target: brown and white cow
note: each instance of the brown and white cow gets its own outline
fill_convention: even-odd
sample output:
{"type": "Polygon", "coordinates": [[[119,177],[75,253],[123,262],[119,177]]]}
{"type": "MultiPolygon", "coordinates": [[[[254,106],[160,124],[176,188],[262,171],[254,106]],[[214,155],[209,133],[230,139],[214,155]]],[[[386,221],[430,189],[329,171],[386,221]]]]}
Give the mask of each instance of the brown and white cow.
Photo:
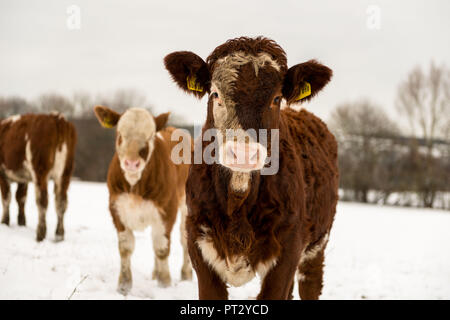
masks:
{"type": "Polygon", "coordinates": [[[132,287],[132,279],[130,259],[134,249],[135,241],[133,231],[141,231],[150,226],[152,227],[152,237],[155,256],[155,263],[153,278],[158,280],[159,285],[164,286],[170,285],[171,279],[168,264],[168,259],[170,248],[170,236],[179,208],[182,214],[181,229],[181,241],[184,251],[184,259],[181,274],[182,280],[192,279],[192,271],[187,248],[187,238],[185,230],[185,218],[187,212],[185,198],[185,186],[189,165],[185,164],[175,165],[171,159],[171,150],[178,143],[171,141],[171,135],[175,128],[171,127],[165,128],[169,113],[162,114],[155,118],[146,109],[136,108],[130,108],[125,113],[121,114],[102,106],[97,106],[94,110],[99,121],[104,127],[111,128],[117,125],[116,152],[110,164],[107,181],[110,196],[109,205],[111,215],[118,234],[118,241],[121,260],[121,267],[118,288],[119,292],[126,295],[132,287]]]}
{"type": "MultiPolygon", "coordinates": [[[[295,274],[298,270],[299,292],[302,299],[318,299],[322,288],[324,252],[334,217],[338,194],[337,146],[335,139],[321,120],[305,110],[295,111],[289,105],[309,99],[318,93],[330,80],[333,71],[313,60],[287,68],[286,52],[273,41],[263,37],[253,38],[242,37],[230,40],[216,48],[205,61],[194,53],[185,51],[169,54],[165,59],[165,66],[178,86],[200,98],[208,93],[207,117],[202,132],[214,128],[222,133],[222,139],[218,138],[219,163],[203,163],[191,165],[186,187],[188,211],[187,224],[189,254],[197,274],[200,299],[224,299],[228,298],[227,285],[240,286],[259,274],[262,283],[258,299],[291,299],[295,274]],[[249,135],[244,135],[244,140],[228,140],[225,132],[230,129],[241,130],[279,129],[279,168],[276,174],[262,175],[262,169],[268,166],[265,158],[278,156],[249,135]],[[245,153],[241,164],[231,161],[245,153]],[[284,110],[279,107],[284,98],[288,106],[284,110]]],[[[210,142],[203,141],[203,149],[210,142]]]]}
{"type": "Polygon", "coordinates": [[[24,226],[26,222],[24,209],[26,199],[28,182],[33,182],[35,186],[36,198],[39,214],[39,221],[37,229],[37,241],[42,241],[46,235],[46,214],[48,202],[48,196],[47,185],[50,178],[54,181],[55,204],[58,219],[55,240],[60,241],[64,239],[64,216],[67,206],[67,193],[73,168],[76,139],[76,129],[70,122],[66,121],[62,115],[56,113],[47,115],[41,114],[29,114],[12,116],[0,122],[0,186],[2,194],[3,212],[2,223],[9,225],[10,221],[9,208],[11,197],[10,186],[12,182],[18,183],[16,194],[19,209],[18,224],[24,226]]]}

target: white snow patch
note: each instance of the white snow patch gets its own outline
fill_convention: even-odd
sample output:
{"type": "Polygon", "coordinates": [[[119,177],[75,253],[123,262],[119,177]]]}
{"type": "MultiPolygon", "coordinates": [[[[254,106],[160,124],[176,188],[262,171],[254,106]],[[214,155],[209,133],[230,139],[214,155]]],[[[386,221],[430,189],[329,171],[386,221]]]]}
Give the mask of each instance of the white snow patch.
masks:
{"type": "MultiPolygon", "coordinates": [[[[450,299],[450,212],[435,210],[389,207],[340,202],[326,252],[325,284],[322,299],[450,299]]],[[[38,216],[34,196],[29,196],[26,203],[27,227],[17,227],[17,208],[15,201],[11,201],[11,228],[0,224],[0,299],[68,299],[76,286],[77,288],[71,299],[125,299],[116,290],[120,264],[116,233],[108,209],[108,192],[105,184],[73,181],[69,191],[69,204],[65,219],[66,237],[62,243],[53,243],[56,218],[52,196],[47,214],[48,231],[46,240],[41,243],[35,242],[35,232],[38,216]]],[[[136,232],[136,249],[132,258],[133,287],[126,299],[197,299],[197,285],[195,275],[193,281],[180,281],[180,272],[183,260],[178,217],[177,224],[173,229],[169,265],[173,281],[172,286],[165,288],[158,287],[157,280],[151,280],[154,260],[150,228],[141,233],[136,232]]],[[[229,289],[231,299],[246,299],[257,296],[261,281],[257,277],[244,286],[229,289]]],[[[298,299],[297,284],[294,290],[294,298],[298,299]]],[[[32,183],[28,194],[34,195],[32,183]]]]}

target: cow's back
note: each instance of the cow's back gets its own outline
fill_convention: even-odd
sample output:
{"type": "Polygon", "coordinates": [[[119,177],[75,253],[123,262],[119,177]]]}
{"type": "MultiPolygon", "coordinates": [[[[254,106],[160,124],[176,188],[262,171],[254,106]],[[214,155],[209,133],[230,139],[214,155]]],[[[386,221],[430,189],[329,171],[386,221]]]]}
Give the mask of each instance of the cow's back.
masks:
{"type": "Polygon", "coordinates": [[[10,170],[16,171],[21,167],[25,159],[25,152],[28,124],[31,123],[30,118],[26,116],[14,116],[4,119],[0,123],[0,168],[4,167],[10,170]]]}
{"type": "Polygon", "coordinates": [[[4,120],[0,123],[0,165],[11,171],[17,171],[22,169],[24,162],[27,158],[31,158],[35,170],[51,170],[55,158],[55,154],[65,143],[67,150],[67,161],[73,162],[76,140],[76,131],[73,125],[64,119],[63,115],[57,114],[26,114],[24,115],[11,117],[4,120]]]}
{"type": "Polygon", "coordinates": [[[290,108],[285,108],[281,113],[283,125],[288,128],[289,133],[288,136],[292,141],[293,145],[299,156],[302,166],[306,195],[306,210],[312,223],[319,227],[314,231],[313,238],[317,238],[323,235],[323,233],[331,227],[338,197],[338,174],[337,151],[337,143],[335,137],[328,129],[325,123],[313,114],[305,110],[296,111],[290,108]]]}

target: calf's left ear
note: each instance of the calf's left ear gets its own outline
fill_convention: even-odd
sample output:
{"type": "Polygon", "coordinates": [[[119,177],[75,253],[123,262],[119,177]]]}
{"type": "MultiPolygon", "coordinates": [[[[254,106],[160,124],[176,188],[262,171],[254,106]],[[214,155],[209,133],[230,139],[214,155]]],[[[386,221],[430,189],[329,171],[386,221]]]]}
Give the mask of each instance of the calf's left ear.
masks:
{"type": "Polygon", "coordinates": [[[161,114],[154,118],[156,126],[156,131],[160,131],[161,130],[166,126],[170,113],[171,112],[169,112],[161,114]]]}
{"type": "Polygon", "coordinates": [[[297,103],[310,100],[313,97],[329,82],[332,76],[332,70],[314,60],[310,60],[304,63],[298,64],[288,69],[283,84],[282,93],[288,104],[297,103]]]}
{"type": "Polygon", "coordinates": [[[178,52],[174,52],[168,55],[164,59],[164,63],[172,78],[177,84],[182,89],[189,93],[193,93],[196,97],[201,98],[210,90],[210,75],[208,67],[204,60],[194,53],[187,51],[180,51],[178,52]]]}

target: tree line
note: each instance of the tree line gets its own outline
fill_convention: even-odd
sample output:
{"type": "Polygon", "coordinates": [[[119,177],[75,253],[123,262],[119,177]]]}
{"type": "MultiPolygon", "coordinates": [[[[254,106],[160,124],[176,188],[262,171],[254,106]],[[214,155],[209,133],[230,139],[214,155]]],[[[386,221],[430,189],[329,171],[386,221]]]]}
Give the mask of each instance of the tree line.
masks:
{"type": "MultiPolygon", "coordinates": [[[[429,207],[450,208],[450,72],[444,65],[438,66],[431,62],[429,69],[425,71],[419,67],[414,68],[399,86],[395,103],[397,115],[394,122],[391,114],[387,114],[383,108],[366,99],[339,104],[332,113],[328,122],[330,128],[337,138],[339,146],[340,189],[342,200],[401,205],[429,207]]],[[[94,96],[84,92],[79,92],[70,97],[53,93],[45,94],[30,102],[20,97],[0,98],[0,118],[31,112],[46,112],[57,111],[73,122],[77,129],[78,135],[74,177],[89,181],[105,181],[109,162],[114,154],[115,130],[106,130],[99,126],[93,112],[93,105],[105,105],[123,113],[129,107],[137,106],[152,109],[144,94],[134,90],[123,89],[104,96],[94,96]]],[[[172,114],[169,124],[188,129],[193,133],[193,126],[183,123],[182,117],[172,114]]]]}
{"type": "Polygon", "coordinates": [[[366,99],[337,105],[329,120],[329,125],[338,140],[339,150],[340,183],[341,199],[353,201],[426,207],[436,207],[450,209],[450,71],[444,66],[438,66],[432,63],[427,71],[419,67],[414,68],[399,86],[395,103],[396,111],[399,115],[394,122],[383,108],[366,99]]]}
{"type": "MultiPolygon", "coordinates": [[[[123,112],[130,107],[143,107],[151,111],[152,109],[144,94],[138,91],[130,89],[122,89],[105,96],[94,96],[85,92],[79,92],[70,97],[54,93],[43,94],[33,101],[28,101],[20,97],[0,97],[0,119],[18,114],[33,113],[49,113],[55,111],[59,112],[76,126],[78,138],[75,160],[74,178],[89,181],[106,182],[108,167],[115,151],[115,131],[102,128],[95,117],[93,110],[94,105],[105,105],[119,112],[123,112]]],[[[173,113],[169,119],[169,124],[193,131],[193,127],[183,123],[182,118],[173,113]]]]}

